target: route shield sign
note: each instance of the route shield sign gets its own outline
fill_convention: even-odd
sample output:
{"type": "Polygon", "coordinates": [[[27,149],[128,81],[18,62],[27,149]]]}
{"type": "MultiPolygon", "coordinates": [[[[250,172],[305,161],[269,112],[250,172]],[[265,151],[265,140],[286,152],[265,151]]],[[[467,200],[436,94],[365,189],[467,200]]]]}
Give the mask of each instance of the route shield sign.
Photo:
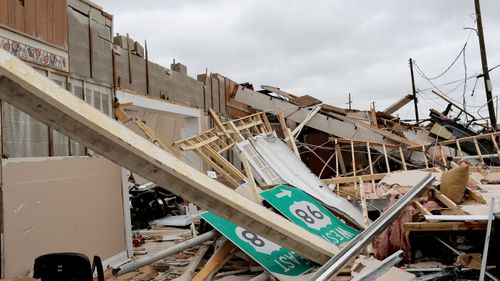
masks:
{"type": "Polygon", "coordinates": [[[299,276],[311,270],[316,264],[279,245],[249,231],[229,221],[209,212],[206,212],[200,215],[204,219],[233,243],[269,271],[273,274],[291,276],[299,276]]]}
{"type": "Polygon", "coordinates": [[[282,214],[294,223],[338,246],[352,240],[359,232],[353,229],[346,225],[320,204],[312,197],[300,189],[285,185],[281,185],[272,189],[261,192],[261,196],[282,214]]]}

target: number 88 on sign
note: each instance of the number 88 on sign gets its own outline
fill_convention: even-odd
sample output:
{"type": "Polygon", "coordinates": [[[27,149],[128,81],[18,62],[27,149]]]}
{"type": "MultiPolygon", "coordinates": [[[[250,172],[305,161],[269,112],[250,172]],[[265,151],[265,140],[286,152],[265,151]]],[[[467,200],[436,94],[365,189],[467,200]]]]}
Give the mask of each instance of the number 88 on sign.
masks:
{"type": "Polygon", "coordinates": [[[331,224],[331,219],[320,211],[318,207],[310,202],[306,201],[300,201],[298,202],[294,202],[289,208],[291,213],[299,219],[305,223],[311,228],[318,230],[331,224]]]}

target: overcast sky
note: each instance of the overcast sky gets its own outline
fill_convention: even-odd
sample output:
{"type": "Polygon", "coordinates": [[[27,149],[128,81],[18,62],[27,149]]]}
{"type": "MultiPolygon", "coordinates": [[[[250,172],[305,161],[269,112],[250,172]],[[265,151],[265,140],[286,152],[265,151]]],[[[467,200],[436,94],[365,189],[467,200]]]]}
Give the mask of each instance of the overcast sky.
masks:
{"type": "MultiPolygon", "coordinates": [[[[476,32],[463,28],[475,27],[474,0],[426,0],[412,1],[390,0],[330,0],[308,1],[274,0],[219,0],[205,1],[131,0],[109,1],[95,0],[108,12],[114,15],[114,33],[128,34],[140,43],[147,39],[150,59],[168,67],[173,59],[187,65],[189,75],[195,77],[207,67],[209,72],[219,73],[239,82],[251,82],[255,86],[272,85],[298,95],[309,94],[336,106],[347,107],[348,92],[352,94],[354,108],[367,109],[374,100],[377,109],[381,110],[402,96],[411,92],[408,58],[413,58],[428,78],[436,76],[445,70],[457,56],[470,35],[465,54],[468,76],[481,72],[478,42],[476,32]]],[[[481,0],[489,68],[500,64],[500,0],[481,0]]],[[[442,77],[432,81],[442,91],[447,93],[454,88],[448,95],[461,103],[463,94],[464,63],[462,55],[453,67],[442,77]],[[461,81],[445,86],[438,85],[461,79],[461,81]]],[[[427,116],[429,106],[444,111],[443,104],[426,89],[432,86],[415,72],[417,88],[424,90],[420,96],[421,116],[427,116]]],[[[468,109],[475,112],[485,100],[483,79],[478,81],[474,96],[470,96],[476,79],[467,80],[466,98],[468,109]]],[[[500,93],[500,67],[491,72],[494,96],[500,93]]],[[[397,113],[404,117],[413,117],[413,105],[404,108],[397,113]]]]}

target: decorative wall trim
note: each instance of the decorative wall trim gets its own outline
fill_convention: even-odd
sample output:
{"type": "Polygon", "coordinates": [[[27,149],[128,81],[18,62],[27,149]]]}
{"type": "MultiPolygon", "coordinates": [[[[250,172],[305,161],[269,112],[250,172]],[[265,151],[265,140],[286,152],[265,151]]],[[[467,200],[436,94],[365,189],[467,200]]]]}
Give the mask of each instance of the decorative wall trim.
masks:
{"type": "Polygon", "coordinates": [[[68,56],[67,52],[62,51],[49,45],[44,44],[25,36],[0,28],[0,48],[5,50],[23,60],[51,68],[63,71],[68,72],[69,68],[68,61],[68,56]]]}

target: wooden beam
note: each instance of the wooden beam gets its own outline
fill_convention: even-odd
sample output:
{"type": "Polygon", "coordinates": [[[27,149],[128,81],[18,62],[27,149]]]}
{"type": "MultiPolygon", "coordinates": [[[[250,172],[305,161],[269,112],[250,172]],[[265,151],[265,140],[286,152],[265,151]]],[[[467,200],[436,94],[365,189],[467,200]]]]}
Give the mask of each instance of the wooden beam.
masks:
{"type": "Polygon", "coordinates": [[[223,133],[227,140],[232,140],[232,137],[226,131],[225,133],[225,128],[223,124],[220,120],[216,113],[210,108],[208,108],[208,112],[214,122],[219,130],[219,131],[223,132],[223,133]]]}
{"type": "Polygon", "coordinates": [[[213,169],[223,177],[227,182],[229,184],[234,188],[238,187],[240,184],[237,180],[233,178],[230,174],[223,169],[209,157],[199,149],[197,149],[193,152],[197,155],[202,159],[213,169]]]}
{"type": "Polygon", "coordinates": [[[347,172],[345,164],[342,153],[339,145],[336,140],[335,145],[335,151],[338,158],[339,164],[340,162],[340,167],[342,171],[343,176],[346,176],[347,174],[347,172]]]}
{"type": "Polygon", "coordinates": [[[100,112],[82,100],[73,95],[17,58],[0,49],[0,82],[0,99],[12,105],[35,118],[119,165],[165,188],[186,200],[195,203],[201,208],[209,210],[216,214],[320,264],[326,262],[329,258],[337,253],[337,247],[323,239],[294,224],[275,213],[245,198],[221,183],[185,163],[172,154],[165,151],[131,131],[122,124],[100,112]]]}
{"type": "Polygon", "coordinates": [[[405,222],[404,225],[404,230],[407,231],[484,231],[486,228],[486,222],[405,222]]]}
{"type": "Polygon", "coordinates": [[[486,200],[482,197],[480,193],[471,189],[472,188],[467,187],[466,190],[466,194],[468,194],[471,198],[477,202],[482,204],[486,204],[486,200]]]}
{"type": "Polygon", "coordinates": [[[247,153],[245,151],[241,151],[240,155],[240,159],[244,167],[246,175],[247,175],[248,183],[249,184],[253,194],[255,200],[254,201],[262,205],[262,199],[261,197],[253,175],[252,168],[247,159],[248,159],[247,153]]]}
{"type": "Polygon", "coordinates": [[[150,127],[146,125],[143,121],[136,117],[135,116],[134,121],[134,122],[144,133],[152,142],[156,144],[160,147],[165,150],[169,150],[169,146],[163,142],[163,141],[156,131],[150,127]]]}
{"type": "Polygon", "coordinates": [[[196,254],[194,255],[189,264],[186,268],[182,275],[174,279],[176,281],[188,281],[192,280],[195,271],[209,247],[208,245],[204,245],[200,246],[196,254]]]}
{"type": "Polygon", "coordinates": [[[233,255],[234,251],[237,249],[236,246],[225,238],[224,237],[219,239],[226,239],[225,242],[220,248],[216,249],[214,253],[203,267],[201,271],[196,274],[191,281],[202,281],[209,280],[233,255]]]}
{"type": "Polygon", "coordinates": [[[381,147],[385,145],[386,147],[395,148],[400,146],[396,144],[390,144],[378,142],[369,141],[365,141],[350,139],[340,138],[332,137],[328,138],[333,141],[337,141],[339,143],[343,143],[350,144],[351,142],[351,141],[355,144],[365,145],[368,143],[372,146],[377,146],[381,147]]]}
{"type": "Polygon", "coordinates": [[[386,114],[392,115],[395,112],[404,106],[408,103],[413,100],[413,96],[409,94],[408,94],[395,102],[384,110],[382,111],[386,114]]]}
{"type": "Polygon", "coordinates": [[[300,155],[296,146],[295,141],[289,128],[287,127],[284,115],[282,110],[279,110],[277,116],[283,131],[284,137],[287,143],[290,148],[296,155],[300,160],[300,155]]]}
{"type": "Polygon", "coordinates": [[[434,197],[437,199],[447,207],[450,209],[457,211],[460,214],[464,214],[466,213],[457,206],[453,201],[436,189],[433,190],[434,193],[434,197]]]}
{"type": "Polygon", "coordinates": [[[373,128],[378,128],[377,115],[375,109],[371,109],[369,112],[371,121],[371,126],[375,127],[373,128]]]}
{"type": "MultiPolygon", "coordinates": [[[[213,136],[213,137],[202,140],[195,143],[192,143],[188,145],[184,144],[181,141],[180,144],[180,149],[184,151],[188,151],[197,149],[202,147],[208,144],[217,140],[218,138],[217,136],[213,136]]],[[[190,139],[192,139],[191,137],[190,139]]],[[[184,139],[183,141],[185,141],[184,139]]],[[[176,143],[177,145],[177,142],[176,143]]]]}
{"type": "Polygon", "coordinates": [[[412,202],[414,203],[413,204],[418,211],[419,209],[419,212],[423,215],[432,215],[432,213],[419,202],[416,200],[412,202]]]}
{"type": "Polygon", "coordinates": [[[234,133],[234,137],[236,141],[237,142],[241,142],[245,140],[245,139],[242,135],[240,131],[232,121],[230,121],[227,123],[229,127],[234,133]]]}
{"type": "Polygon", "coordinates": [[[428,168],[429,168],[429,165],[426,153],[425,145],[421,145],[422,153],[424,157],[425,167],[428,168]]]}
{"type": "Polygon", "coordinates": [[[407,167],[404,154],[402,149],[400,145],[399,150],[400,158],[402,162],[403,169],[406,171],[407,171],[407,167]]]}
{"type": "MultiPolygon", "coordinates": [[[[467,142],[472,141],[475,139],[479,140],[480,139],[485,139],[493,137],[498,137],[500,136],[500,132],[493,132],[495,133],[482,134],[460,138],[458,140],[461,142],[467,142]]],[[[440,142],[440,144],[445,145],[447,145],[454,144],[455,140],[448,140],[446,141],[440,142]]]]}
{"type": "Polygon", "coordinates": [[[316,114],[320,111],[321,107],[320,106],[316,106],[306,117],[292,132],[291,135],[295,138],[300,132],[303,128],[312,118],[316,114]]]}
{"type": "Polygon", "coordinates": [[[349,183],[353,183],[357,181],[361,178],[364,181],[379,180],[383,178],[388,174],[385,173],[377,173],[379,174],[366,175],[354,176],[346,177],[342,177],[326,179],[321,179],[327,184],[336,184],[349,183]]]}
{"type": "Polygon", "coordinates": [[[485,165],[485,164],[482,153],[477,140],[476,138],[473,138],[473,142],[476,150],[480,159],[481,165],[485,165]]]}
{"type": "Polygon", "coordinates": [[[490,137],[495,149],[497,153],[497,156],[500,157],[500,149],[496,140],[496,137],[492,135],[490,137]]]}
{"type": "Polygon", "coordinates": [[[390,167],[390,166],[387,153],[386,146],[384,143],[383,148],[383,152],[386,165],[387,172],[389,173],[391,172],[390,167]]]}
{"type": "Polygon", "coordinates": [[[431,92],[433,93],[444,100],[458,109],[467,115],[469,115],[474,120],[477,118],[472,114],[471,114],[465,110],[462,106],[458,104],[454,101],[447,97],[447,96],[437,92],[433,90],[431,92]]]}
{"type": "Polygon", "coordinates": [[[352,141],[350,144],[351,149],[352,165],[351,163],[352,167],[353,176],[356,176],[356,165],[355,158],[354,145],[352,141]]]}

